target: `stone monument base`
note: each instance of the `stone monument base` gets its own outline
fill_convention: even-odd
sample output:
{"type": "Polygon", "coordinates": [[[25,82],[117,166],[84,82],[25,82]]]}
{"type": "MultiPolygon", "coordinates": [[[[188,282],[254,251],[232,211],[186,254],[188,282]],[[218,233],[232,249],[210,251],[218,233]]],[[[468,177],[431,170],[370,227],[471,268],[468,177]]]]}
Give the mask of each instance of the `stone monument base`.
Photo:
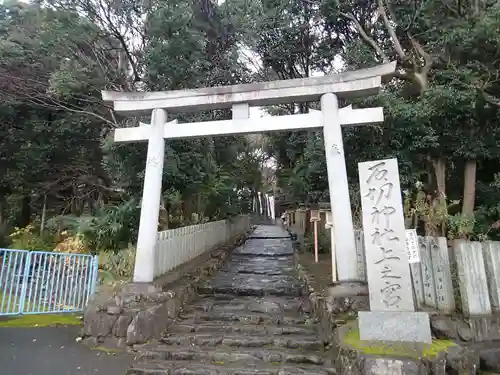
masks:
{"type": "Polygon", "coordinates": [[[369,302],[368,286],[366,282],[358,281],[345,281],[333,283],[329,288],[327,301],[328,311],[333,314],[343,314],[354,315],[359,311],[369,311],[370,307],[369,302]]]}
{"type": "Polygon", "coordinates": [[[383,341],[406,342],[431,344],[432,340],[429,316],[427,312],[410,312],[388,311],[361,311],[358,315],[360,338],[361,340],[378,341],[383,341]]]}
{"type": "Polygon", "coordinates": [[[433,340],[432,344],[421,344],[397,342],[365,341],[360,339],[356,320],[335,329],[335,344],[332,349],[333,359],[338,374],[347,375],[444,375],[452,374],[475,375],[479,362],[478,358],[474,351],[470,351],[463,347],[449,340],[433,340]]]}

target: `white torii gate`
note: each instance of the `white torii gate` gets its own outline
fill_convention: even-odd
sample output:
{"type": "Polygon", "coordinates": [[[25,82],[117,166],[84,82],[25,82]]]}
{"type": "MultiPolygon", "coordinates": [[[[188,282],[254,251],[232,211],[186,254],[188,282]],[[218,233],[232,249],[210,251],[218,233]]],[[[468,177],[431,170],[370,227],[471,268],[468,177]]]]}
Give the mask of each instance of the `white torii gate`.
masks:
{"type": "Polygon", "coordinates": [[[134,276],[134,282],[152,282],[154,277],[154,264],[164,159],[164,139],[172,139],[205,136],[323,128],[336,249],[332,254],[336,254],[336,259],[332,259],[332,266],[337,265],[338,281],[358,281],[356,253],[341,126],[354,126],[383,122],[383,108],[353,109],[349,107],[338,109],[338,98],[350,98],[369,95],[377,93],[381,85],[383,76],[394,72],[396,64],[394,62],[371,68],[328,76],[198,89],[160,92],[102,92],[103,101],[114,102],[114,109],[119,112],[146,113],[152,111],[151,124],[142,124],[138,127],[115,129],[115,142],[127,142],[148,141],[147,159],[134,276]],[[249,106],[316,101],[321,101],[321,111],[304,114],[249,119],[249,106]],[[167,110],[171,113],[216,109],[232,108],[233,120],[210,121],[181,124],[167,123],[167,110]]]}

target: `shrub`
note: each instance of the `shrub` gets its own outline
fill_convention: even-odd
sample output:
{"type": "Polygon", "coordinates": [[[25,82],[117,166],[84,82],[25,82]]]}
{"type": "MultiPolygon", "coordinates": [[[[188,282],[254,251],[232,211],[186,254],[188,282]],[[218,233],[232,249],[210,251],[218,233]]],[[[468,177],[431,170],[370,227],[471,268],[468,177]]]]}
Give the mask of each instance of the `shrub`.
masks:
{"type": "Polygon", "coordinates": [[[134,199],[119,205],[101,208],[95,211],[93,215],[85,215],[79,216],[67,215],[55,217],[47,222],[48,226],[58,231],[67,231],[81,237],[89,249],[98,252],[103,250],[116,252],[126,247],[128,243],[135,242],[137,235],[140,207],[134,199]]]}
{"type": "Polygon", "coordinates": [[[128,278],[132,277],[133,272],[135,263],[135,258],[136,250],[134,246],[130,245],[127,248],[117,252],[109,252],[103,251],[99,253],[99,269],[110,273],[114,276],[121,278],[128,278]]]}
{"type": "Polygon", "coordinates": [[[52,251],[54,247],[53,235],[49,234],[41,236],[35,232],[35,226],[31,225],[31,224],[23,228],[14,228],[14,231],[10,235],[11,243],[10,248],[20,250],[48,251],[52,251]]]}
{"type": "Polygon", "coordinates": [[[90,252],[87,246],[83,235],[79,234],[67,236],[67,232],[62,232],[61,234],[63,237],[62,241],[57,244],[54,249],[55,252],[64,253],[85,254],[90,252]]]}
{"type": "MultiPolygon", "coordinates": [[[[318,230],[318,253],[329,253],[330,251],[330,245],[331,247],[330,239],[327,235],[327,234],[323,232],[318,230]]],[[[310,233],[305,237],[304,242],[304,246],[306,251],[310,252],[314,252],[314,233],[310,233]]]]}

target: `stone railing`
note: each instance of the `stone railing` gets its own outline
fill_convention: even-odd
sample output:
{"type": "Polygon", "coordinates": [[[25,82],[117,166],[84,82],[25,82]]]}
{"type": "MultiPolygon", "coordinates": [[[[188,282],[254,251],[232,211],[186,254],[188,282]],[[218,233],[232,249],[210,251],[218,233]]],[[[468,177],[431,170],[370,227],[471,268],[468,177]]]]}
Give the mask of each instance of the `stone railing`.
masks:
{"type": "Polygon", "coordinates": [[[163,275],[174,268],[191,260],[215,247],[229,242],[231,238],[245,233],[251,227],[251,218],[247,215],[242,215],[229,220],[223,220],[173,229],[159,232],[155,254],[155,278],[163,275]]]}
{"type": "MultiPolygon", "coordinates": [[[[494,241],[479,242],[462,240],[447,241],[444,237],[419,237],[420,263],[410,264],[414,294],[417,306],[430,308],[445,313],[453,313],[459,305],[463,313],[468,316],[489,315],[500,309],[500,242],[494,241]]],[[[357,249],[358,271],[360,278],[366,280],[366,269],[362,231],[356,231],[355,237],[357,249]]]]}

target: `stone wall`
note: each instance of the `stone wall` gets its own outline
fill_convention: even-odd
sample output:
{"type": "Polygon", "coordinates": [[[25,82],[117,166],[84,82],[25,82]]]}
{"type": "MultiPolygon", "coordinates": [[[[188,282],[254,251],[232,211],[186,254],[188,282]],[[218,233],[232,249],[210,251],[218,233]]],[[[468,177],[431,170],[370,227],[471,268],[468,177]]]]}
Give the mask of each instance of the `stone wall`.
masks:
{"type": "Polygon", "coordinates": [[[312,313],[316,319],[318,319],[320,326],[319,334],[321,339],[324,343],[328,343],[332,342],[334,329],[338,323],[332,311],[332,306],[329,305],[328,300],[321,292],[318,292],[314,289],[312,280],[313,276],[312,274],[308,273],[301,263],[300,253],[295,250],[295,263],[299,277],[303,284],[304,289],[302,294],[308,297],[306,301],[308,307],[302,310],[312,313]]]}
{"type": "Polygon", "coordinates": [[[307,262],[302,258],[307,255],[295,251],[295,262],[299,277],[304,285],[304,295],[308,296],[309,309],[318,320],[321,328],[320,333],[322,340],[326,343],[332,343],[334,340],[334,334],[335,328],[344,324],[348,321],[356,318],[358,311],[369,311],[369,300],[366,292],[366,288],[356,283],[346,283],[335,286],[335,293],[331,282],[324,286],[324,281],[316,282],[314,273],[305,266],[307,262]],[[316,290],[314,286],[315,285],[322,290],[316,290]]]}
{"type": "Polygon", "coordinates": [[[190,302],[197,294],[197,286],[204,280],[212,275],[222,266],[232,250],[243,243],[246,237],[253,228],[243,235],[233,238],[228,244],[206,253],[184,264],[151,284],[143,284],[129,283],[103,289],[91,298],[84,312],[84,324],[81,336],[85,343],[91,346],[99,346],[123,348],[136,344],[145,343],[152,339],[157,338],[172,324],[185,304],[190,302]]]}
{"type": "MultiPolygon", "coordinates": [[[[403,343],[394,345],[380,342],[360,342],[356,311],[368,309],[366,296],[350,297],[340,299],[327,294],[331,287],[323,285],[317,281],[316,275],[306,259],[310,255],[296,252],[295,259],[299,275],[304,284],[304,295],[308,295],[307,308],[302,310],[311,312],[317,320],[320,326],[318,331],[328,351],[330,357],[339,374],[348,375],[370,374],[384,375],[388,374],[425,375],[431,374],[436,375],[458,374],[471,375],[475,374],[480,362],[489,370],[496,369],[495,359],[500,357],[499,352],[489,348],[485,349],[479,346],[471,349],[457,341],[457,345],[445,345],[448,341],[435,343],[436,350],[426,352],[419,346],[403,343]],[[489,361],[486,366],[484,361],[489,361]]],[[[486,324],[480,329],[476,326],[467,330],[462,330],[463,334],[473,335],[472,330],[476,331],[479,337],[495,339],[492,334],[485,333],[494,328],[492,324],[486,324]]],[[[435,315],[432,320],[436,327],[441,327],[443,334],[438,339],[448,339],[448,335],[455,327],[447,321],[439,321],[435,315]]],[[[473,340],[469,337],[469,343],[473,340]]]]}

